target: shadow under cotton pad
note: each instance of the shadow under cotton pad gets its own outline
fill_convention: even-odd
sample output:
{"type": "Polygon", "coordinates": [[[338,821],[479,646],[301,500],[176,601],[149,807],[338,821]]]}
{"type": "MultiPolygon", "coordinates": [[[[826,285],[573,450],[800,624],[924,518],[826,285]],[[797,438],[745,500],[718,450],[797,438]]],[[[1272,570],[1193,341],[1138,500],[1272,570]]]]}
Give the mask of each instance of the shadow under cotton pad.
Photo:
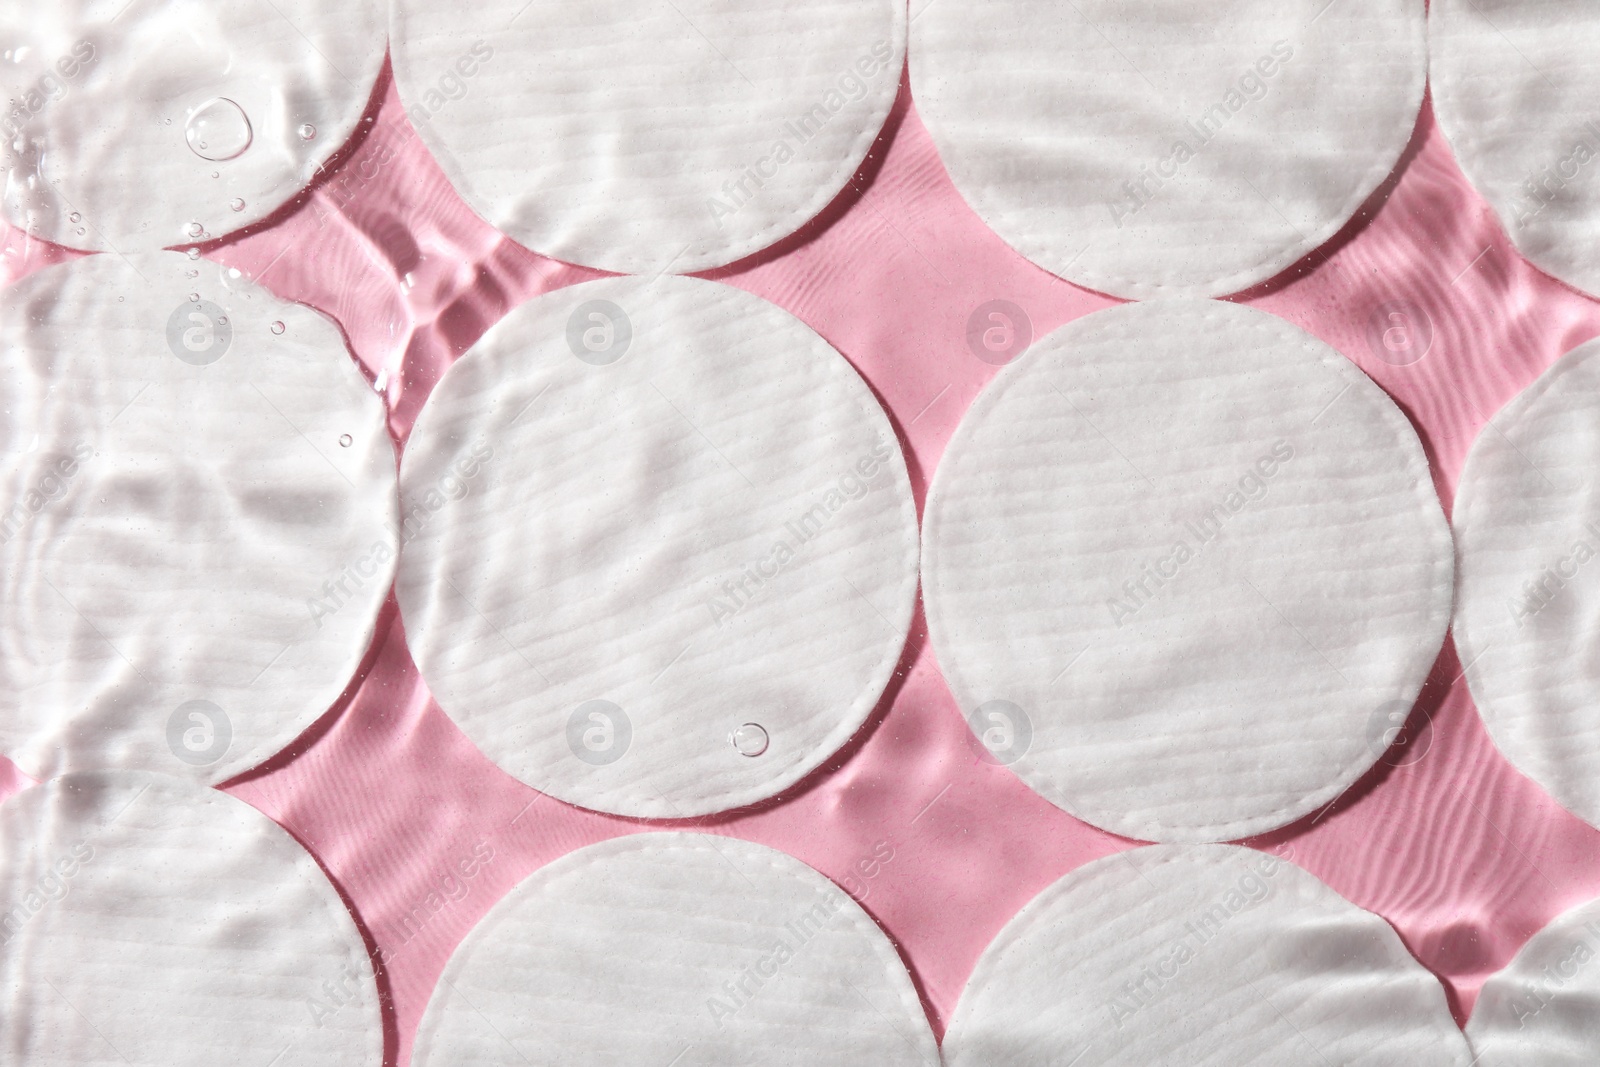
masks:
{"type": "Polygon", "coordinates": [[[866,722],[890,678],[909,631],[916,590],[916,518],[906,466],[889,420],[852,366],[800,321],[755,296],[714,282],[668,277],[593,281],[538,297],[508,315],[442,377],[417,420],[402,462],[402,548],[397,593],[414,659],[441,707],[493,761],[523,782],[572,804],[635,817],[679,818],[735,808],[774,796],[828,759],[866,722]]]}
{"type": "Polygon", "coordinates": [[[1046,798],[1081,819],[1129,838],[1162,841],[1232,840],[1285,825],[1335,799],[1377,760],[1415,700],[1442,644],[1452,603],[1453,545],[1416,433],[1394,402],[1337,351],[1271,315],[1229,303],[1176,300],[1127,305],[1086,316],[1046,337],[998,375],[963,418],[936,473],[925,510],[923,584],[930,636],[957,703],[991,753],[1046,798]]]}
{"type": "Polygon", "coordinates": [[[249,1062],[318,1067],[380,1067],[383,1054],[382,1014],[372,965],[357,925],[317,863],[289,834],[250,806],[221,792],[140,771],[73,774],[26,790],[0,808],[0,1067],[125,1067],[130,1064],[199,1067],[249,1062]]]}
{"type": "Polygon", "coordinates": [[[1449,1012],[1441,983],[1414,959],[1385,920],[1355,906],[1287,859],[1229,845],[1143,847],[1094,861],[1049,886],[1002,929],[976,965],[944,1037],[947,1067],[1202,1067],[1340,1065],[1344,1067],[1471,1067],[1471,1051],[1449,1012]]]}
{"type": "Polygon", "coordinates": [[[338,326],[316,311],[279,300],[231,270],[174,252],[93,256],[37,271],[7,290],[0,306],[0,383],[9,409],[0,434],[0,750],[36,779],[85,768],[138,767],[216,784],[277,753],[330,708],[362,661],[395,566],[395,457],[381,402],[350,358],[338,326]]]}
{"type": "Polygon", "coordinates": [[[650,1064],[704,1067],[754,1067],[796,1064],[870,1064],[876,1067],[938,1067],[940,1054],[909,975],[887,936],[844,891],[798,860],[764,846],[710,835],[663,833],[628,836],[581,849],[537,871],[512,890],[464,940],[446,966],[419,1026],[413,1067],[497,1067],[508,1062],[650,1064]]]}

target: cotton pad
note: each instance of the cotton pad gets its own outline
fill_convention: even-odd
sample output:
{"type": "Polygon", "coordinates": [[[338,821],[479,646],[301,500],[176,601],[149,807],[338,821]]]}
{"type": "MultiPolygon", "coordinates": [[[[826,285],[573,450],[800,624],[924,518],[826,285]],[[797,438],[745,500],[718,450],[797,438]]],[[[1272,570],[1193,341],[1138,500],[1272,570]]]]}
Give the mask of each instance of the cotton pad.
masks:
{"type": "Polygon", "coordinates": [[[1452,598],[1452,543],[1416,433],[1389,398],[1340,353],[1271,315],[1233,304],[1168,299],[1097,312],[1051,334],[1002,371],[975,403],[947,447],[925,508],[923,586],[930,635],[950,690],[988,750],[1048,799],[1078,817],[1126,837],[1162,841],[1230,840],[1282,826],[1332,801],[1374,763],[1394,734],[1393,709],[1410,709],[1442,644],[1452,598]]]}
{"type": "Polygon", "coordinates": [[[0,89],[10,100],[0,144],[5,175],[4,208],[8,220],[35,236],[76,248],[133,252],[215,237],[263,220],[306,186],[356,129],[386,55],[382,6],[373,0],[0,0],[0,39],[5,42],[0,89]]]}
{"type": "Polygon", "coordinates": [[[360,932],[327,877],[298,843],[261,813],[228,795],[157,774],[120,771],[74,774],[31,788],[0,806],[0,1010],[6,1022],[0,1041],[2,1067],[125,1067],[129,1064],[207,1067],[220,1063],[294,1064],[309,1067],[376,1067],[383,1062],[382,1019],[373,969],[360,932]]]}
{"type": "Polygon", "coordinates": [[[1338,1064],[1347,1067],[1469,1067],[1471,1055],[1436,979],[1413,959],[1390,927],[1284,859],[1241,848],[1210,845],[1142,848],[1097,860],[1066,875],[1026,905],[997,936],[979,960],[946,1031],[943,1047],[947,1067],[1071,1065],[1075,1067],[1338,1064]]]}
{"type": "Polygon", "coordinates": [[[1600,501],[1593,477],[1600,460],[1600,343],[1590,342],[1567,354],[1492,418],[1469,452],[1453,510],[1459,550],[1459,596],[1453,633],[1472,695],[1493,742],[1519,770],[1541,785],[1563,806],[1592,825],[1600,825],[1600,646],[1594,638],[1600,619],[1600,501]]]}
{"type": "Polygon", "coordinates": [[[1237,0],[1218,6],[1179,0],[1083,0],[1063,5],[1041,0],[913,0],[910,70],[914,99],[953,181],[977,214],[1022,255],[1073,283],[1124,297],[1223,295],[1272,277],[1332,237],[1393,169],[1413,131],[1426,81],[1424,5],[1417,0],[1237,0]]]}
{"type": "Polygon", "coordinates": [[[1600,946],[1600,901],[1591,901],[1559,916],[1524,945],[1508,966],[1486,980],[1465,1032],[1477,1056],[1477,1067],[1588,1067],[1600,1059],[1600,1021],[1593,1006],[1600,997],[1600,964],[1595,963],[1600,946]]]}
{"type": "Polygon", "coordinates": [[[395,458],[382,404],[355,367],[336,324],[308,308],[281,301],[229,270],[175,252],[130,257],[92,256],[36,272],[7,290],[0,311],[0,563],[0,750],[34,778],[106,767],[145,768],[215,783],[256,765],[291,741],[334,703],[364,656],[396,562],[395,458]]]}
{"type": "Polygon", "coordinates": [[[852,367],[804,324],[754,296],[711,282],[666,276],[656,280],[610,279],[571,287],[535,299],[507,316],[443,376],[418,419],[402,463],[402,550],[397,589],[410,649],[440,707],[503,769],[544,792],[588,808],[646,818],[684,817],[729,809],[773,796],[824,762],[865,722],[893,671],[910,626],[916,586],[916,517],[904,460],[886,416],[852,367]]]}
{"type": "Polygon", "coordinates": [[[536,251],[558,259],[617,272],[695,272],[746,257],[789,235],[825,208],[862,164],[897,95],[904,54],[906,6],[897,0],[792,0],[779,4],[735,4],[720,0],[486,0],[463,6],[424,0],[396,0],[393,6],[393,62],[397,88],[414,125],[462,197],[487,221],[536,251]]]}
{"type": "Polygon", "coordinates": [[[1433,109],[1463,171],[1489,204],[1518,250],[1545,272],[1593,294],[1600,293],[1600,118],[1592,103],[1600,93],[1600,65],[1594,58],[1600,43],[1600,10],[1583,0],[1433,0],[1429,26],[1433,109]]]}
{"type": "Polygon", "coordinates": [[[509,1062],[667,1064],[696,1067],[825,1063],[937,1067],[940,1055],[911,980],[888,938],[846,893],[811,868],[777,851],[735,839],[683,833],[632,835],[579,850],[533,873],[503,899],[465,939],[446,966],[420,1024],[412,1060],[415,1067],[488,1067],[509,1062]]]}

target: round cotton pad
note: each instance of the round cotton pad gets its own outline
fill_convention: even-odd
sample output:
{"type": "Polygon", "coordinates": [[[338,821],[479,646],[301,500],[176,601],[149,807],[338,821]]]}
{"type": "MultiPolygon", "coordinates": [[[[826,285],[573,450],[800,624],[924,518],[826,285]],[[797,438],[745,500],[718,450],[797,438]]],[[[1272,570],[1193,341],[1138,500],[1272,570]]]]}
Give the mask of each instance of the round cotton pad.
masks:
{"type": "Polygon", "coordinates": [[[1592,825],[1600,826],[1600,647],[1595,638],[1600,602],[1600,495],[1594,474],[1600,467],[1600,342],[1589,342],[1564,357],[1491,419],[1469,453],[1453,509],[1459,548],[1459,590],[1454,635],[1472,695],[1493,742],[1518,769],[1545,788],[1560,804],[1592,825]]]}
{"type": "Polygon", "coordinates": [[[395,0],[393,37],[395,81],[412,122],[461,195],[485,220],[534,250],[563,260],[618,272],[695,272],[746,257],[791,234],[830,203],[863,162],[897,95],[904,54],[906,6],[896,0],[790,0],[784,3],[739,4],[718,0],[486,0],[463,6],[422,0],[395,0]]]}
{"type": "Polygon", "coordinates": [[[262,220],[304,188],[356,128],[385,58],[383,12],[377,0],[30,0],[0,0],[0,38],[5,41],[3,93],[11,99],[0,142],[5,178],[4,208],[9,220],[32,235],[72,247],[132,252],[214,237],[262,220]]]}
{"type": "Polygon", "coordinates": [[[464,940],[447,965],[420,1024],[412,1061],[416,1067],[488,1067],[511,1062],[656,1064],[695,1067],[826,1063],[929,1067],[939,1064],[939,1051],[905,967],[887,937],[841,889],[804,864],[775,850],[730,838],[672,833],[634,835],[585,848],[533,873],[500,902],[464,940]]]}
{"type": "Polygon", "coordinates": [[[1337,1064],[1347,1067],[1469,1067],[1472,1058],[1437,980],[1411,957],[1396,934],[1382,919],[1351,904],[1311,875],[1280,858],[1230,846],[1158,846],[1106,857],[1075,870],[1030,901],[983,952],[951,1020],[942,1045],[947,1067],[1074,1065],[1078,1067],[1178,1067],[1337,1064]]]}
{"type": "Polygon", "coordinates": [[[236,1062],[324,1067],[378,1067],[383,1057],[382,1021],[373,968],[356,924],[316,862],[289,835],[252,807],[219,792],[151,773],[105,772],[70,775],[27,790],[0,806],[0,1006],[7,1025],[0,1039],[0,1067],[121,1067],[150,1064],[197,1067],[236,1062]]]}
{"type": "Polygon", "coordinates": [[[1490,205],[1518,250],[1541,269],[1590,293],[1600,293],[1600,121],[1592,102],[1600,95],[1600,65],[1594,58],[1600,43],[1600,8],[1583,0],[1432,0],[1430,20],[1432,108],[1462,170],[1490,205]]]}
{"type": "Polygon", "coordinates": [[[924,512],[924,592],[930,635],[952,693],[992,752],[1048,799],[1086,821],[1131,838],[1165,841],[1233,840],[1286,824],[1335,799],[1377,760],[1394,731],[1393,709],[1410,709],[1441,646],[1452,604],[1452,544],[1419,441],[1402,413],[1375,384],[1330,347],[1265,313],[1222,302],[1156,301],[1091,314],[1037,342],[982,393],[947,447],[924,512]]]}
{"type": "Polygon", "coordinates": [[[411,650],[438,703],[493,761],[528,784],[576,805],[638,817],[670,819],[729,809],[772,796],[820,765],[865,722],[893,671],[910,625],[916,588],[916,518],[905,465],[889,421],[853,368],[804,324],[754,296],[712,282],[669,277],[594,281],[537,298],[505,318],[443,376],[418,419],[402,464],[402,554],[397,589],[411,650]]]}
{"type": "Polygon", "coordinates": [[[956,186],[983,220],[1024,256],[1075,283],[1124,297],[1223,295],[1272,277],[1333,236],[1392,170],[1411,136],[1426,83],[1424,9],[1420,0],[1235,0],[1219,6],[1179,0],[1080,0],[1063,6],[1043,0],[914,0],[910,68],[914,98],[956,186]]]}
{"type": "Polygon", "coordinates": [[[1524,945],[1508,966],[1488,979],[1482,987],[1466,1031],[1480,1067],[1589,1067],[1600,1059],[1600,1020],[1593,1008],[1600,996],[1600,967],[1594,963],[1600,951],[1600,901],[1590,901],[1559,916],[1524,945]]]}
{"type": "Polygon", "coordinates": [[[217,783],[257,764],[291,741],[334,703],[364,656],[395,565],[395,457],[381,402],[355,367],[336,325],[310,309],[280,301],[228,270],[172,252],[133,257],[92,256],[36,272],[7,290],[0,310],[0,550],[0,750],[36,779],[80,769],[134,766],[217,783]]]}

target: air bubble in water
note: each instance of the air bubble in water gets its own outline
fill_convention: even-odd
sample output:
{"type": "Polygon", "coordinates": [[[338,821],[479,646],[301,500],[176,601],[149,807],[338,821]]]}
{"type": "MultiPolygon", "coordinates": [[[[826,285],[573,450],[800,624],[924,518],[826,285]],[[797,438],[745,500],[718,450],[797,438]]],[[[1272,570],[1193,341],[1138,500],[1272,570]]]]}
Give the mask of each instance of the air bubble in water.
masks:
{"type": "Polygon", "coordinates": [[[216,98],[198,108],[189,118],[186,128],[186,138],[191,150],[204,159],[218,161],[233,159],[242,154],[252,143],[253,133],[248,117],[238,104],[226,98],[216,98]]]}
{"type": "Polygon", "coordinates": [[[353,437],[349,434],[344,434],[339,439],[339,446],[349,448],[353,443],[353,437]]]}
{"type": "Polygon", "coordinates": [[[76,212],[72,212],[68,217],[70,223],[76,224],[81,221],[81,215],[76,212]]]}
{"type": "Polygon", "coordinates": [[[274,335],[281,335],[285,332],[286,328],[285,324],[281,321],[274,321],[269,328],[274,335]]]}
{"type": "Polygon", "coordinates": [[[243,211],[246,205],[244,199],[236,198],[231,201],[229,206],[233,211],[238,212],[243,211]]]}
{"type": "Polygon", "coordinates": [[[309,123],[300,126],[298,131],[301,138],[308,141],[314,139],[317,133],[315,126],[309,123]]]}
{"type": "Polygon", "coordinates": [[[197,293],[189,293],[189,300],[192,302],[199,302],[201,296],[197,293]]]}

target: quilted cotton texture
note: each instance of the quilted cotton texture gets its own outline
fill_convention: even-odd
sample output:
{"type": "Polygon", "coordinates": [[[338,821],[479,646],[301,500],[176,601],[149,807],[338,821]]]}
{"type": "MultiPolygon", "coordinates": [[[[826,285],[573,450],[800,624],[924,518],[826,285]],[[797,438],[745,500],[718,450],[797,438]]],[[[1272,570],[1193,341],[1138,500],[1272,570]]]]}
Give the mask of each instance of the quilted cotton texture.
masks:
{"type": "Polygon", "coordinates": [[[1484,983],[1466,1031],[1480,1067],[1587,1067],[1600,1060],[1600,1018],[1594,1010],[1600,991],[1600,902],[1591,901],[1560,915],[1525,944],[1510,963],[1484,983]]]}
{"type": "Polygon", "coordinates": [[[1233,840],[1286,824],[1332,801],[1376,761],[1415,699],[1443,641],[1452,599],[1452,543],[1416,434],[1394,402],[1338,352],[1270,315],[1231,304],[1179,300],[1128,305],[1087,316],[1041,340],[990,383],[953,436],[930,492],[924,523],[924,594],[931,638],[957,703],[992,753],[1054,804],[1097,826],[1136,839],[1171,841],[1233,840]]]}
{"type": "Polygon", "coordinates": [[[438,703],[493,761],[529,785],[583,807],[642,817],[675,818],[729,809],[773,796],[822,763],[866,721],[894,669],[909,629],[916,588],[916,517],[904,460],[883,410],[848,363],[800,321],[753,296],[712,282],[669,277],[594,281],[540,297],[508,315],[444,375],[418,419],[402,464],[402,555],[397,590],[411,650],[438,703]]]}
{"type": "Polygon", "coordinates": [[[917,0],[909,65],[915,99],[957,189],[996,233],[1029,259],[1072,282],[1122,297],[1215,296],[1236,292],[1279,273],[1332,237],[1391,172],[1411,136],[1425,85],[1424,7],[1420,0],[1231,0],[1221,3],[1020,0],[917,0]]]}
{"type": "Polygon", "coordinates": [[[1434,0],[1430,16],[1430,51],[1434,110],[1463,171],[1491,207],[1519,252],[1548,273],[1593,295],[1600,292],[1600,109],[1594,103],[1600,95],[1600,9],[1582,0],[1434,0]]]}
{"type": "Polygon", "coordinates": [[[1459,543],[1459,594],[1454,633],[1472,695],[1494,743],[1517,768],[1544,787],[1563,806],[1592,825],[1600,825],[1600,643],[1600,495],[1593,478],[1600,461],[1600,344],[1591,341],[1565,356],[1496,415],[1475,442],[1464,469],[1453,511],[1459,543]]]}
{"type": "Polygon", "coordinates": [[[513,1062],[651,1064],[705,1067],[794,1064],[872,1064],[887,1067],[938,1067],[940,1054],[908,974],[888,938],[844,892],[815,871],[780,852],[739,840],[683,833],[636,835],[588,847],[536,871],[501,901],[459,947],[443,973],[421,1024],[412,1061],[415,1067],[487,1067],[513,1062]]]}
{"type": "Polygon", "coordinates": [[[1473,1059],[1435,978],[1416,962],[1384,920],[1349,903],[1311,875],[1278,857],[1230,846],[1157,846],[1108,856],[1071,872],[1036,897],[1003,929],[979,959],[946,1033],[943,1048],[948,1067],[1028,1067],[1069,1064],[1079,1067],[1297,1067],[1321,1063],[1358,1067],[1469,1067],[1473,1059]]]}
{"type": "Polygon", "coordinates": [[[130,771],[74,774],[30,789],[0,806],[0,1063],[7,1067],[213,1067],[220,1063],[298,1064],[307,1067],[379,1067],[383,1052],[382,1022],[373,969],[357,926],[315,861],[282,829],[240,800],[163,776],[130,771]]]}
{"type": "Polygon", "coordinates": [[[355,130],[386,56],[382,0],[139,0],[132,4],[94,0],[0,0],[0,36],[8,50],[2,90],[10,99],[0,138],[0,165],[5,171],[4,209],[10,222],[37,237],[77,248],[133,252],[218,236],[265,219],[306,186],[355,130]]]}
{"type": "Polygon", "coordinates": [[[129,257],[93,256],[39,271],[11,288],[0,310],[0,390],[6,398],[0,448],[0,750],[36,779],[85,768],[143,768],[215,783],[247,770],[282,748],[332,706],[366,652],[395,565],[396,459],[380,402],[349,358],[339,329],[320,313],[283,301],[217,265],[170,252],[129,257]]]}
{"type": "Polygon", "coordinates": [[[486,220],[527,246],[556,258],[616,272],[695,272],[741,259],[786,237],[818,213],[845,185],[866,156],[896,97],[904,58],[906,9],[899,0],[794,0],[776,5],[717,0],[485,0],[464,6],[420,0],[396,0],[393,7],[394,70],[409,117],[463,198],[486,220]]]}

